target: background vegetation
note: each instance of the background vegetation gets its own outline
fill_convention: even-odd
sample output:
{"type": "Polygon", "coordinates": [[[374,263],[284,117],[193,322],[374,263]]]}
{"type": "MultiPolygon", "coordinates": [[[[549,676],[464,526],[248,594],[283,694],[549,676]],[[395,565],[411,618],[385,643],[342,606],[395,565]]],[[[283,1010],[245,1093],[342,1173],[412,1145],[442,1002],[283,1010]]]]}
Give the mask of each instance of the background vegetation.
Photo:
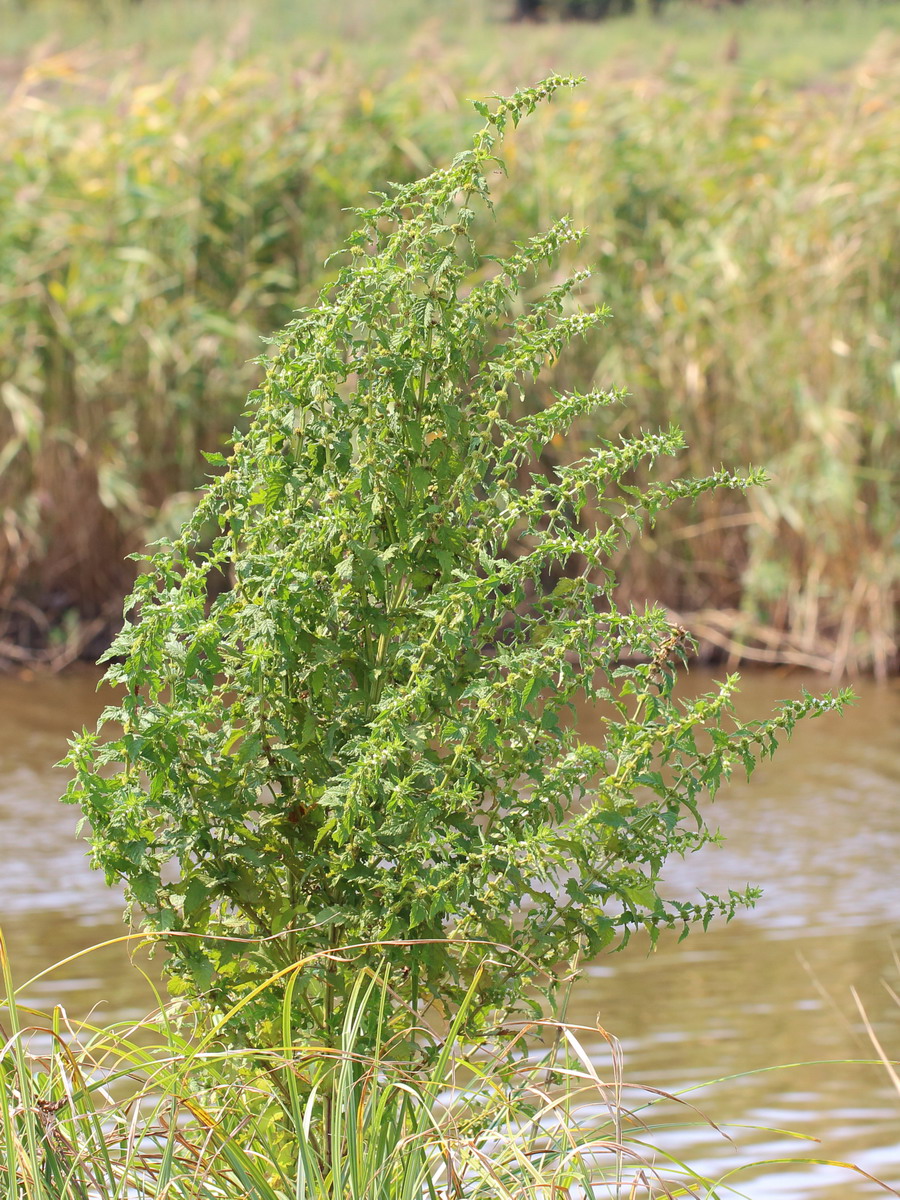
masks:
{"type": "MultiPolygon", "coordinates": [[[[121,555],[180,522],[204,473],[200,448],[214,448],[237,420],[258,371],[259,340],[328,281],[323,258],[349,226],[344,207],[387,179],[410,179],[441,159],[472,128],[466,98],[556,69],[585,70],[590,80],[571,111],[539,119],[514,142],[518,178],[496,251],[563,208],[591,231],[586,257],[597,264],[592,295],[614,309],[614,324],[566,363],[573,379],[630,387],[628,413],[581,426],[577,438],[547,452],[545,468],[600,436],[673,420],[686,430],[689,462],[764,465],[773,484],[745,500],[712,498],[630,554],[623,600],[661,599],[712,644],[757,658],[886,673],[896,660],[898,451],[900,200],[900,4],[747,5],[715,12],[672,2],[659,19],[637,16],[590,25],[501,25],[507,9],[458,0],[427,21],[425,4],[302,6],[272,2],[249,15],[232,4],[30,5],[2,13],[7,47],[0,183],[0,620],[0,642],[8,659],[40,653],[65,662],[113,623],[128,580],[121,555]]],[[[529,398],[536,405],[569,379],[549,367],[529,398]]]]}

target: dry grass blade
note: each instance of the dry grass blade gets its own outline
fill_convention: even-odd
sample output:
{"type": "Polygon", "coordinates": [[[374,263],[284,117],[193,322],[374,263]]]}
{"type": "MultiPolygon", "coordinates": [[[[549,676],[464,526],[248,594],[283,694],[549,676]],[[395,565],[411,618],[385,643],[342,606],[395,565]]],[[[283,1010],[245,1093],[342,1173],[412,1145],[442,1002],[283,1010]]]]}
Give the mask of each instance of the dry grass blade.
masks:
{"type": "MultiPolygon", "coordinates": [[[[888,1058],[876,1034],[863,1004],[855,987],[851,987],[851,992],[858,1012],[861,1018],[870,1041],[885,1069],[895,1089],[900,1097],[900,1077],[893,1062],[888,1058]]],[[[896,998],[894,993],[888,988],[889,993],[896,998]]]]}

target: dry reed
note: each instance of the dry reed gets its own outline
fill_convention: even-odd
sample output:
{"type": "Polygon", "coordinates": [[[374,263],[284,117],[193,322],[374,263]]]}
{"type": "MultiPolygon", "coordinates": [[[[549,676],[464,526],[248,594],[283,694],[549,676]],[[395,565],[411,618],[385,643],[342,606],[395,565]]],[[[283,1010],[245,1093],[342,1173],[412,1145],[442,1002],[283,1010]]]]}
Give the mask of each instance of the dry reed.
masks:
{"type": "MultiPolygon", "coordinates": [[[[588,290],[616,313],[603,339],[547,372],[528,401],[592,369],[600,383],[626,385],[631,401],[580,434],[583,443],[641,425],[677,423],[687,432],[690,465],[699,471],[751,462],[769,469],[772,484],[743,503],[718,499],[664,521],[628,563],[629,599],[657,599],[722,653],[820,666],[836,675],[870,669],[885,676],[897,663],[900,346],[896,309],[900,286],[900,43],[884,37],[853,71],[806,90],[691,77],[675,70],[592,80],[572,103],[524,132],[514,147],[531,182],[505,195],[495,235],[498,249],[563,206],[592,232],[584,256],[598,267],[588,290]]],[[[122,555],[178,524],[205,472],[201,456],[237,423],[258,371],[259,336],[278,326],[321,285],[330,268],[322,265],[348,225],[345,207],[387,180],[410,178],[444,157],[470,111],[458,98],[473,90],[456,56],[432,57],[428,74],[409,61],[377,77],[324,58],[290,69],[256,60],[218,64],[202,49],[184,68],[150,79],[138,61],[115,73],[97,53],[75,51],[35,60],[22,74],[5,103],[0,141],[0,555],[0,655],[67,662],[110,624],[129,576],[122,555]]],[[[559,446],[560,459],[582,446],[559,446]]]]}

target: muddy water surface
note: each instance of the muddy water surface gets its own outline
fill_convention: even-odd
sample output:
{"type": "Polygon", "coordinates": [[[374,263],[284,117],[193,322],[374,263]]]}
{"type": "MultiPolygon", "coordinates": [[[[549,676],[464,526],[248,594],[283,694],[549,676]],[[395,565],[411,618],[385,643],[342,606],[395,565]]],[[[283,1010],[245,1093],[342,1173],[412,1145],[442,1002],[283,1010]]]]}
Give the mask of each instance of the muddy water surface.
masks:
{"type": "MultiPolygon", "coordinates": [[[[673,895],[761,883],[766,893],[756,909],[684,942],[666,941],[651,955],[639,944],[592,964],[573,996],[568,1017],[586,1025],[602,1024],[625,1047],[626,1079],[685,1094],[727,1132],[734,1145],[686,1111],[645,1113],[647,1121],[679,1125],[649,1138],[697,1166],[722,1170],[743,1160],[809,1157],[851,1160],[900,1187],[900,1103],[880,1066],[833,1061],[873,1057],[850,991],[856,988],[889,1055],[900,1058],[900,1010],[882,983],[900,988],[893,946],[900,947],[900,688],[863,683],[857,704],[842,720],[827,718],[803,725],[773,763],[762,767],[750,785],[736,780],[716,806],[726,846],[707,849],[668,872],[673,895]],[[822,1139],[820,1146],[770,1131],[790,1129],[822,1139]]],[[[55,803],[66,778],[51,765],[62,755],[70,729],[94,721],[103,703],[95,693],[96,673],[81,670],[53,680],[0,677],[0,915],[19,980],[120,931],[121,901],[88,866],[84,845],[74,838],[78,813],[55,803]]],[[[100,1003],[111,1015],[138,1014],[153,1005],[147,986],[119,946],[76,960],[34,984],[29,995],[43,1004],[62,1003],[75,1014],[100,1003]]],[[[852,1200],[886,1193],[834,1166],[788,1166],[778,1163],[730,1180],[737,1193],[759,1200],[852,1200]]],[[[765,715],[775,699],[825,687],[819,679],[745,675],[741,704],[744,715],[765,715]]],[[[599,1034],[587,1038],[602,1072],[608,1070],[607,1046],[599,1034]]],[[[695,674],[692,686],[706,688],[710,679],[695,674]]]]}

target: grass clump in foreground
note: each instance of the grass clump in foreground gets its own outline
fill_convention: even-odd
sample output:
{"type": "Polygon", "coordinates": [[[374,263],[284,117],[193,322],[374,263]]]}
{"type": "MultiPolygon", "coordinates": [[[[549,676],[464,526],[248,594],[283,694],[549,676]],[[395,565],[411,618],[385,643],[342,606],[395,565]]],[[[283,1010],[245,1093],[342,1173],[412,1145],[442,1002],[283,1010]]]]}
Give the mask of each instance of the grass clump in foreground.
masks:
{"type": "MultiPolygon", "coordinates": [[[[555,1022],[524,1022],[475,1047],[460,1037],[467,1005],[475,1001],[476,979],[450,1029],[436,1030],[419,1021],[417,1032],[436,1049],[427,1069],[415,1069],[397,1049],[389,1018],[396,975],[362,969],[354,981],[337,1043],[328,1055],[294,1030],[289,995],[283,1001],[280,1045],[235,1049],[229,1023],[240,1020],[237,1008],[216,1019],[196,1009],[187,1023],[179,1002],[142,1021],[71,1022],[60,1007],[43,1015],[18,998],[0,933],[3,997],[0,1004],[0,1195],[6,1200],[116,1200],[125,1197],[184,1200],[514,1200],[546,1195],[565,1200],[605,1200],[609,1197],[724,1199],[749,1196],[735,1177],[770,1164],[815,1165],[822,1159],[795,1157],[731,1164],[717,1178],[696,1170],[666,1147],[674,1132],[681,1143],[692,1128],[728,1133],[678,1096],[627,1082],[617,1041],[601,1029],[582,1029],[555,1022]],[[315,1100],[324,1096],[336,1114],[326,1147],[314,1118],[315,1100]],[[589,1052],[598,1035],[607,1043],[602,1070],[589,1052]],[[378,1033],[374,1050],[362,1032],[367,1027],[378,1033]]],[[[296,983],[306,964],[298,961],[287,974],[296,983]]],[[[872,1179],[854,1165],[830,1163],[872,1179]]]]}
{"type": "MultiPolygon", "coordinates": [[[[420,1019],[439,1018],[476,1043],[507,1020],[538,1012],[535,988],[551,1000],[581,958],[625,943],[634,931],[687,930],[753,901],[754,890],[671,899],[660,894],[666,862],[716,839],[705,806],[736,765],[749,772],[800,719],[840,707],[841,698],[792,700],[768,720],[743,723],[732,712],[735,676],[696,700],[676,700],[673,683],[687,638],[657,609],[620,609],[612,556],[665,508],[725,487],[741,490],[754,480],[725,472],[655,479],[642,490],[630,483],[635,468],[678,453],[683,441],[676,428],[600,444],[551,478],[534,471],[535,456],[578,417],[621,401],[620,394],[570,391],[535,414],[521,404],[525,387],[577,337],[591,335],[608,316],[604,307],[583,310],[575,299],[587,273],[557,271],[540,291],[532,280],[582,237],[564,218],[499,258],[480,254],[478,233],[503,137],[573,80],[555,76],[477,109],[484,125],[448,166],[379,198],[341,251],[335,281],[277,337],[265,380],[228,455],[209,455],[219,472],[179,538],[152,553],[130,603],[134,615],[113,647],[107,680],[123,689],[122,701],[72,742],[70,799],[90,821],[94,857],[166,946],[171,989],[229,1017],[229,1036],[257,1049],[284,1043],[283,1021],[327,1057],[338,1050],[361,972],[392,967],[389,1010],[360,1027],[358,1046],[373,1048],[389,1029],[393,1056],[414,1066],[441,1051],[417,1037],[420,1019]],[[609,709],[601,745],[586,744],[571,721],[576,702],[587,699],[609,709]],[[585,535],[576,520],[587,502],[605,512],[606,526],[585,535]]],[[[297,1080],[317,1138],[327,1147],[339,1114],[310,1079],[297,1080]]]]}

